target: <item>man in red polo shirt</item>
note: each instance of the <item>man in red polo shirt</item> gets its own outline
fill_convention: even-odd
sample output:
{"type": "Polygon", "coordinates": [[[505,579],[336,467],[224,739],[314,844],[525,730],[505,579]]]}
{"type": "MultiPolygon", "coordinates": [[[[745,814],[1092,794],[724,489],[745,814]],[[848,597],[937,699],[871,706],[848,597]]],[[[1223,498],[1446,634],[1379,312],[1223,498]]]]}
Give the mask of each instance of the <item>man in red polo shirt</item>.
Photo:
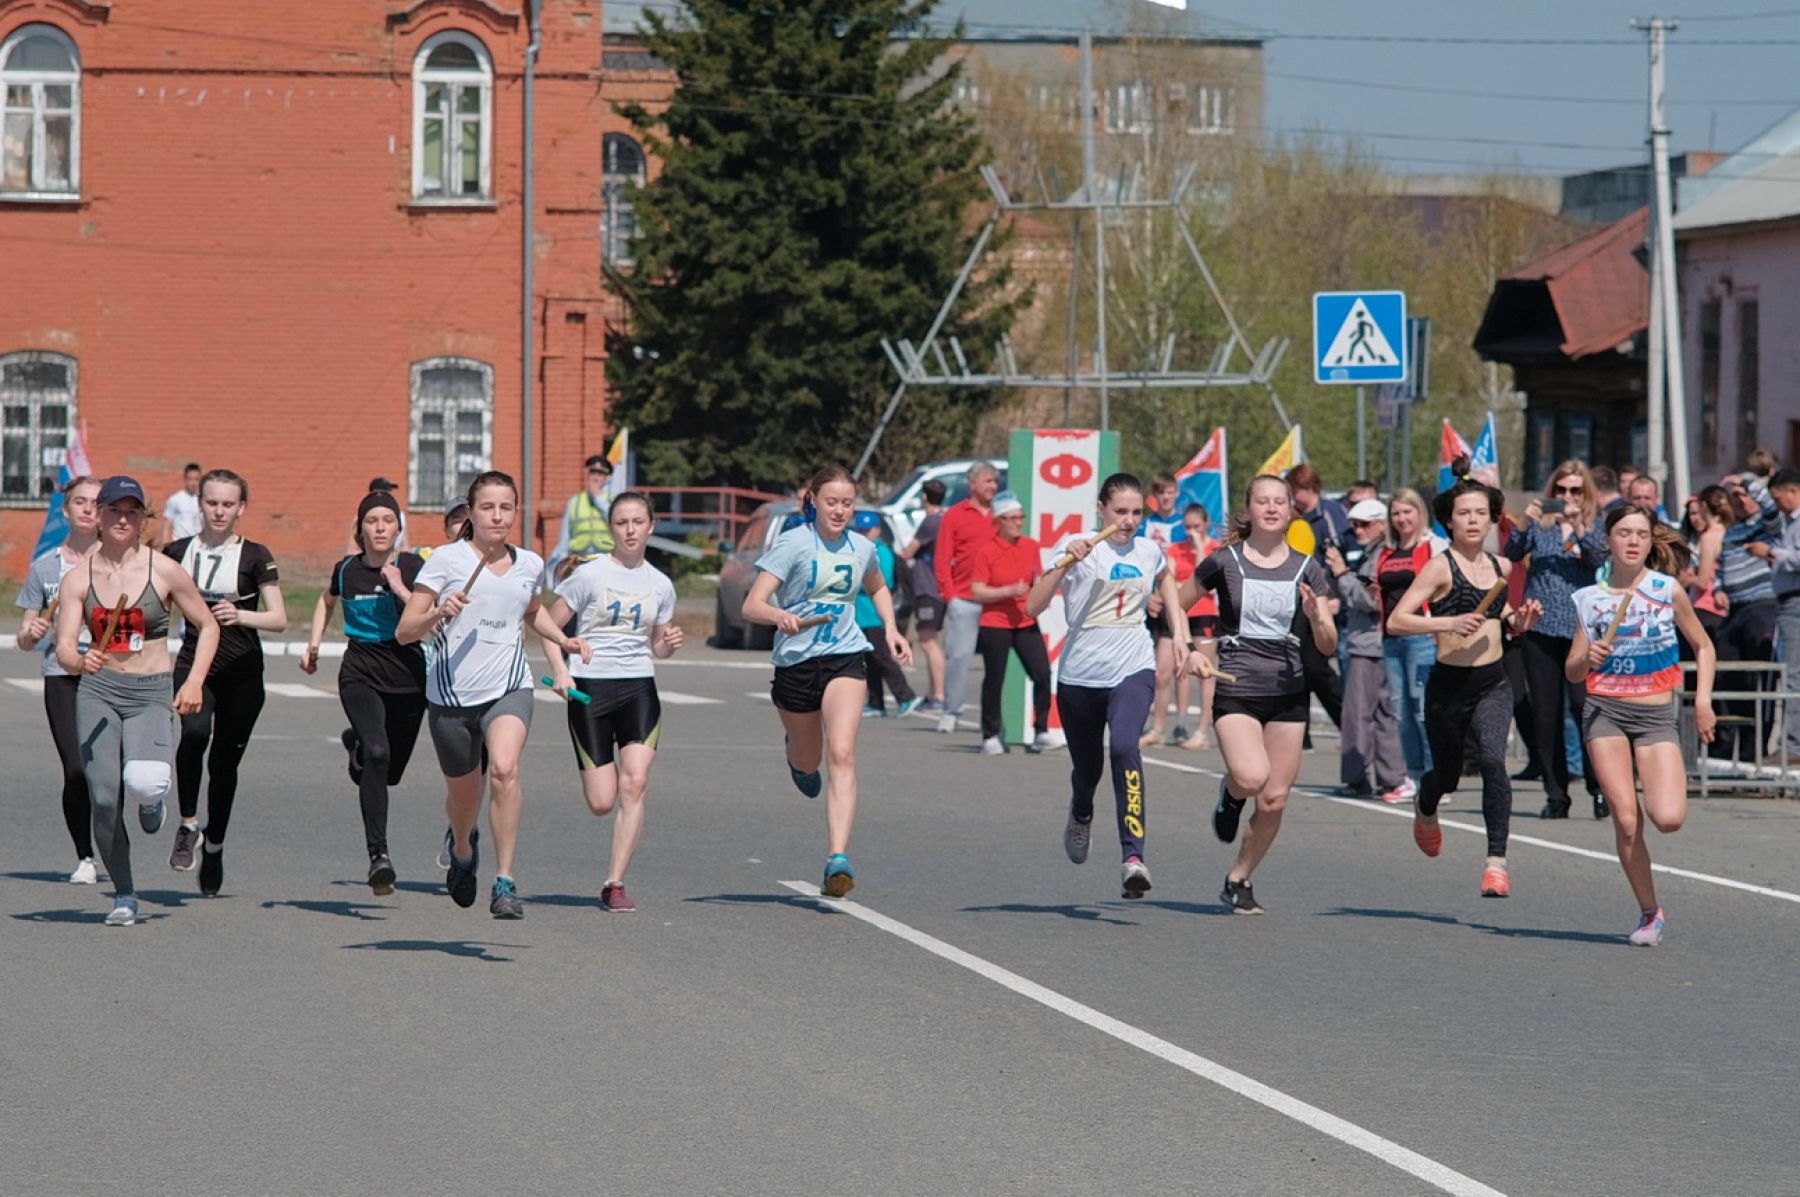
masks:
{"type": "Polygon", "coordinates": [[[935,549],[935,572],[946,609],[942,636],[945,658],[944,710],[936,729],[942,733],[953,732],[965,698],[967,666],[976,649],[982,605],[974,600],[971,587],[978,551],[996,535],[990,507],[998,488],[998,472],[992,465],[982,461],[971,468],[968,475],[969,496],[942,513],[935,549]]]}

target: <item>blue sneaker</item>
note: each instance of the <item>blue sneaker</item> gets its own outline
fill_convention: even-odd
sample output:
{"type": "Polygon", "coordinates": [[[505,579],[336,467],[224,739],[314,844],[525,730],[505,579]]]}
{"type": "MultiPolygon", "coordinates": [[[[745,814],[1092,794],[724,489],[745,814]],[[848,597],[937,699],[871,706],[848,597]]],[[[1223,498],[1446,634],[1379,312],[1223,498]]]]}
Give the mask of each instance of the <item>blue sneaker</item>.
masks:
{"type": "Polygon", "coordinates": [[[843,898],[855,887],[854,874],[847,854],[837,853],[829,856],[825,866],[821,889],[823,895],[832,898],[843,898]]]}
{"type": "Polygon", "coordinates": [[[477,872],[479,860],[478,831],[472,830],[470,835],[471,857],[466,861],[456,859],[452,850],[447,847],[451,860],[446,872],[446,887],[456,904],[465,908],[471,907],[476,900],[478,888],[477,872]]]}
{"type": "Polygon", "coordinates": [[[871,705],[865,705],[862,711],[862,718],[872,718],[885,717],[886,713],[885,708],[871,705]]]}
{"type": "Polygon", "coordinates": [[[796,787],[802,794],[810,799],[816,799],[822,791],[822,774],[817,770],[807,773],[801,771],[794,767],[789,760],[788,764],[791,778],[796,787]]]}
{"type": "Polygon", "coordinates": [[[925,698],[918,701],[918,709],[924,712],[933,713],[941,712],[944,708],[944,704],[942,700],[931,698],[925,698]]]}
{"type": "Polygon", "coordinates": [[[512,920],[523,919],[524,909],[522,901],[518,896],[513,878],[501,876],[495,879],[492,889],[490,908],[490,913],[494,918],[512,920]]]}
{"type": "Polygon", "coordinates": [[[917,697],[899,704],[896,713],[896,717],[903,718],[908,716],[916,710],[920,708],[924,700],[917,697]]]}

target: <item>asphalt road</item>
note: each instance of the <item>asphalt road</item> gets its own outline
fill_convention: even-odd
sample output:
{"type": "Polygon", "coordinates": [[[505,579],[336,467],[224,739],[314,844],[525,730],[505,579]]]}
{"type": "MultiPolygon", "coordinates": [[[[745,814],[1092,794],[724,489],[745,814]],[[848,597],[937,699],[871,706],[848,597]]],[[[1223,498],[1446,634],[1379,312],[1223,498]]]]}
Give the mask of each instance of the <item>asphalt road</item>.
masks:
{"type": "MultiPolygon", "coordinates": [[[[1417,854],[1404,819],[1377,805],[1298,796],[1256,887],[1266,918],[1229,917],[1216,898],[1230,854],[1209,832],[1216,755],[1158,750],[1147,781],[1153,892],[1138,904],[1119,900],[1116,856],[1102,835],[1084,868],[1062,857],[1066,756],[978,758],[973,732],[939,737],[924,719],[864,723],[855,902],[837,908],[809,896],[823,860],[823,811],[788,784],[763,661],[699,649],[664,669],[665,723],[645,840],[629,880],[639,913],[611,917],[596,904],[610,829],[581,805],[559,707],[541,702],[525,765],[526,811],[518,873],[528,917],[508,924],[451,904],[433,864],[443,822],[435,760],[423,742],[390,818],[401,890],[370,897],[331,683],[271,657],[272,696],[247,760],[220,899],[198,899],[193,876],[166,870],[171,828],[135,843],[147,923],[105,929],[106,889],[70,886],[52,752],[23,655],[0,662],[0,928],[4,933],[0,1193],[867,1193],[1574,1194],[1799,1193],[1800,804],[1745,799],[1697,802],[1686,830],[1651,844],[1659,862],[1700,876],[1659,875],[1670,935],[1654,952],[1624,945],[1636,913],[1602,823],[1538,823],[1539,791],[1520,787],[1509,901],[1479,899],[1480,835],[1452,827],[1439,860],[1417,854]]],[[[1322,738],[1303,780],[1335,781],[1334,741],[1322,738]]],[[[1476,798],[1465,790],[1445,816],[1478,829],[1476,798]]]]}

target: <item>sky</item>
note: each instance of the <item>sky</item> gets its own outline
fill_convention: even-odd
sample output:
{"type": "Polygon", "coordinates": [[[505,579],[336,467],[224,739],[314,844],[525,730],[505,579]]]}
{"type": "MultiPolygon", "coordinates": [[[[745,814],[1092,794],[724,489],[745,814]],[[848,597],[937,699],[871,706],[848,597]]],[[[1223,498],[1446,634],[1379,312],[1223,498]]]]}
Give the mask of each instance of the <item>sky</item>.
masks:
{"type": "MultiPolygon", "coordinates": [[[[1630,18],[1650,16],[1649,0],[1192,0],[1183,19],[1191,29],[1265,36],[1268,131],[1359,137],[1392,170],[1418,173],[1568,173],[1642,161],[1647,127],[1648,55],[1643,35],[1628,28],[1630,18]],[[1542,40],[1550,44],[1472,44],[1372,40],[1382,38],[1542,40]]],[[[1800,106],[1800,73],[1786,68],[1800,57],[1800,2],[1775,0],[1685,0],[1668,43],[1667,78],[1671,148],[1732,150],[1800,106]]],[[[1169,16],[1169,10],[1143,0],[941,0],[936,14],[1009,33],[1024,25],[1116,31],[1136,13],[1169,16]]],[[[632,5],[609,2],[608,25],[614,27],[632,5]]]]}

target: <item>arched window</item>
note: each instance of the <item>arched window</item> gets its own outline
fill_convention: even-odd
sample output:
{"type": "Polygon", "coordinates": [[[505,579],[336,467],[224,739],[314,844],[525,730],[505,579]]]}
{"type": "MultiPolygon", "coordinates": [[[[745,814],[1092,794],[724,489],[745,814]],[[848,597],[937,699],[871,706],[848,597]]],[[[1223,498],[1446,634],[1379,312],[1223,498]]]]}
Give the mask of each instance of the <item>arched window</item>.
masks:
{"type": "Polygon", "coordinates": [[[609,133],[603,136],[603,185],[602,248],[605,261],[616,264],[628,263],[631,258],[631,243],[638,232],[631,189],[645,183],[646,173],[645,156],[638,142],[625,134],[609,133]]]}
{"type": "Polygon", "coordinates": [[[482,44],[464,33],[448,32],[431,37],[421,48],[415,61],[414,84],[413,195],[422,200],[485,200],[491,196],[491,147],[492,62],[482,44]]]}
{"type": "Polygon", "coordinates": [[[414,363],[411,369],[411,414],[409,483],[410,507],[423,510],[442,510],[456,503],[476,476],[492,466],[493,368],[485,362],[457,357],[439,357],[414,363]]]}
{"type": "Polygon", "coordinates": [[[76,359],[52,352],[30,351],[0,355],[0,464],[0,504],[7,506],[46,506],[52,497],[74,425],[77,369],[76,359]]]}
{"type": "Polygon", "coordinates": [[[0,196],[72,195],[78,192],[80,87],[81,70],[75,45],[60,31],[48,25],[25,25],[0,43],[0,86],[4,90],[3,149],[0,159],[0,196]]]}

